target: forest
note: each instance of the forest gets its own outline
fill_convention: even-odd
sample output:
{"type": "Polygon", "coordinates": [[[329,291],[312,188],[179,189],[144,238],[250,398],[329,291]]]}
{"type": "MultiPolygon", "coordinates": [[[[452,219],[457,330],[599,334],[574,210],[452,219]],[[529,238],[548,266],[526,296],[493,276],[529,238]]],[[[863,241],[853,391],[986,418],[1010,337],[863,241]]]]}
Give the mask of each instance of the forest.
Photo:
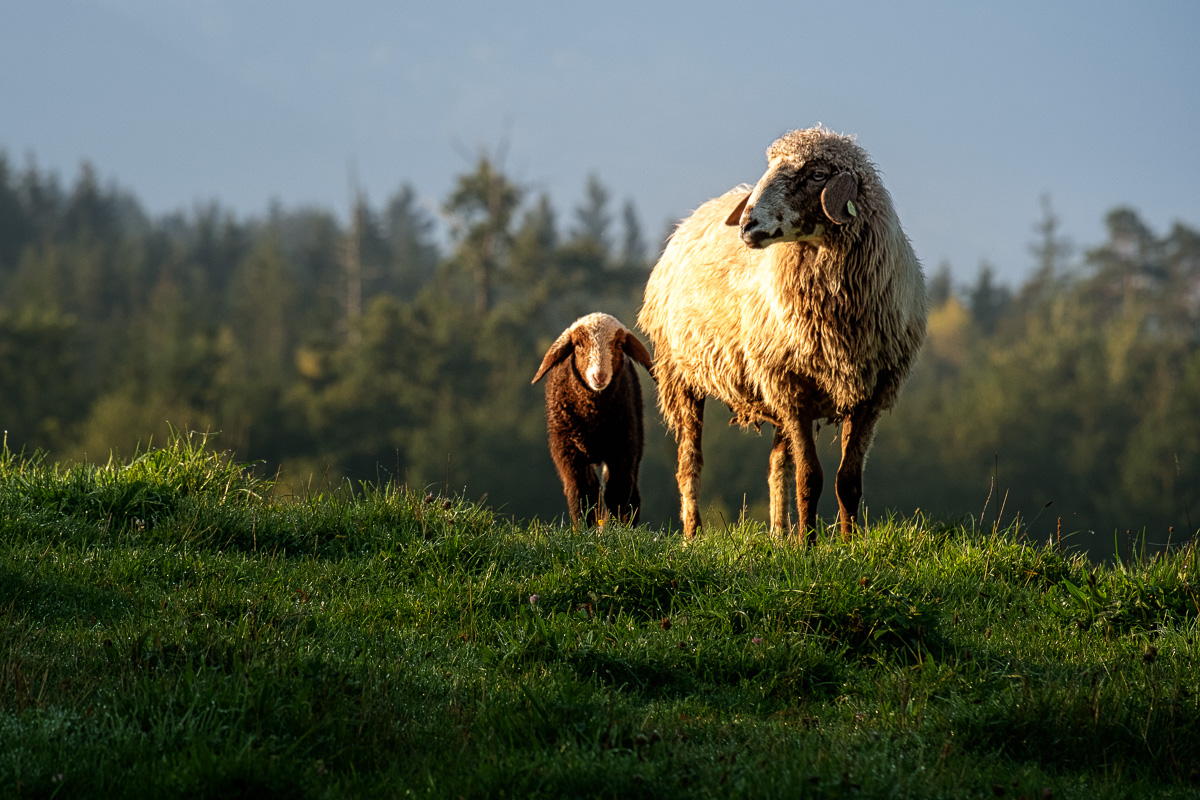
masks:
{"type": "MultiPolygon", "coordinates": [[[[606,310],[632,326],[661,238],[644,232],[632,200],[618,205],[597,175],[586,181],[580,203],[563,216],[547,197],[515,182],[483,153],[435,210],[421,204],[414,188],[404,184],[380,206],[357,192],[344,223],[333,209],[271,207],[260,217],[241,219],[215,202],[152,218],[133,196],[85,163],[69,186],[32,163],[20,169],[0,152],[0,426],[9,452],[42,452],[63,464],[126,458],[178,431],[208,432],[214,445],[275,479],[274,491],[302,496],[388,481],[488,504],[503,516],[561,520],[567,511],[546,445],[542,387],[529,385],[546,347],[575,317],[606,310]],[[445,245],[435,233],[438,216],[449,226],[445,245]]],[[[1105,217],[1107,239],[1079,247],[1066,240],[1048,199],[1031,216],[1025,282],[1010,288],[984,263],[973,282],[957,284],[948,264],[924,265],[931,298],[928,338],[912,378],[879,429],[865,476],[867,519],[918,514],[990,527],[1021,519],[1028,534],[1110,553],[1141,537],[1151,547],[1183,543],[1200,524],[1200,233],[1180,222],[1164,233],[1151,230],[1132,208],[1115,208],[1105,217]]],[[[710,408],[702,499],[709,522],[765,519],[768,437],[724,427],[716,404],[710,408]]],[[[649,378],[643,374],[648,447],[642,473],[643,523],[675,526],[674,443],[659,419],[649,378]]],[[[837,459],[835,431],[827,426],[819,436],[828,475],[837,459]]],[[[827,490],[820,514],[832,521],[837,507],[827,490]]]]}

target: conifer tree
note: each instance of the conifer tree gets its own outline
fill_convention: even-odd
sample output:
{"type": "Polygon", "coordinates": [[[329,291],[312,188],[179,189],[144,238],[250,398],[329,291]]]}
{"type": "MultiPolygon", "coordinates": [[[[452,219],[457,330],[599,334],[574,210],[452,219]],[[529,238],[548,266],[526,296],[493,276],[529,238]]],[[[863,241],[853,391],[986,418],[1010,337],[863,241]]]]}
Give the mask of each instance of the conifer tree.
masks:
{"type": "Polygon", "coordinates": [[[494,283],[498,273],[503,269],[511,243],[510,227],[513,215],[521,201],[522,191],[508,180],[493,164],[485,154],[479,158],[474,172],[461,176],[445,207],[452,220],[452,233],[457,243],[455,258],[472,276],[474,309],[477,315],[484,315],[492,309],[494,283]]]}

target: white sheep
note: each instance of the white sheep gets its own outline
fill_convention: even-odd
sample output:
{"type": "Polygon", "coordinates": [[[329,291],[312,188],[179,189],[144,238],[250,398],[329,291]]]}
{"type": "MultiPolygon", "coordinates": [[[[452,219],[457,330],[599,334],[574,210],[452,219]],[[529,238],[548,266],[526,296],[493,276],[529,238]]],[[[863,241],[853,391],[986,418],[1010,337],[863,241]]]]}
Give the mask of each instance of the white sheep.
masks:
{"type": "Polygon", "coordinates": [[[545,392],[550,450],[562,482],[573,523],[595,524],[605,511],[627,524],[636,524],[641,504],[638,477],[644,446],[643,406],[639,380],[633,362],[651,370],[651,356],[640,340],[612,315],[594,312],[577,320],[563,332],[549,348],[532,382],[547,376],[545,392]],[[595,467],[600,466],[605,478],[603,506],[595,467]]]}
{"type": "Polygon", "coordinates": [[[704,397],[711,395],[725,402],[743,427],[769,422],[776,428],[769,460],[770,522],[773,530],[782,531],[786,523],[786,463],[794,461],[799,529],[815,539],[816,505],[824,481],[812,433],[815,421],[841,421],[841,460],[835,483],[843,538],[851,534],[857,521],[865,459],[880,413],[893,405],[925,335],[926,295],[922,270],[872,162],[855,140],[818,127],[785,134],[767,149],[767,170],[754,187],[742,186],[704,204],[678,226],[649,278],[638,323],[654,343],[660,407],[678,442],[678,479],[685,536],[692,537],[701,525],[697,502],[702,461],[701,439],[704,397]]]}

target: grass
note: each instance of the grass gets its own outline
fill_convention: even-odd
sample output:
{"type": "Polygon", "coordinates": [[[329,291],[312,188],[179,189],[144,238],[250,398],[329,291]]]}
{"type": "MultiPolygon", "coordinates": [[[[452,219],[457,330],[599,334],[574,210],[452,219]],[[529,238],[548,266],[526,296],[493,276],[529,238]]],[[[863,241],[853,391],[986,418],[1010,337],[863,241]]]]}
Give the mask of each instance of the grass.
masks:
{"type": "Polygon", "coordinates": [[[1196,797],[1200,786],[1199,558],[1193,545],[1152,561],[1106,565],[1017,542],[1019,532],[983,533],[924,520],[880,522],[854,543],[827,541],[808,549],[777,541],[753,524],[711,530],[688,547],[674,533],[612,526],[587,534],[540,522],[517,526],[476,505],[379,486],[287,499],[196,437],[181,436],[126,463],[63,468],[4,450],[0,455],[0,792],[9,797],[784,797],[1196,797]]]}

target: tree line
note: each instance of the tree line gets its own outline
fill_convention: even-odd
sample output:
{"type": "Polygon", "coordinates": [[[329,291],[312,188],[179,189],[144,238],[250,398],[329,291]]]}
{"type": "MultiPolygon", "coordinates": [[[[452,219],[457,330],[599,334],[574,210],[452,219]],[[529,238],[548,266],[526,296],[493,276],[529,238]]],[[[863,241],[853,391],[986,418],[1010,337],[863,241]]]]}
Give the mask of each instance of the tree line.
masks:
{"type": "MultiPolygon", "coordinates": [[[[576,317],[607,310],[632,326],[659,241],[648,241],[631,200],[616,210],[609,190],[593,175],[564,224],[549,197],[517,184],[486,154],[461,175],[437,212],[448,222],[449,246],[438,245],[433,215],[405,185],[379,206],[358,193],[344,223],[329,209],[272,207],[262,216],[242,220],[216,203],[153,219],[117,185],[102,185],[87,163],[69,187],[32,165],[17,170],[0,152],[0,421],[10,450],[40,451],[65,462],[126,457],[177,430],[215,431],[215,445],[279,478],[279,492],[325,491],[349,481],[401,481],[420,491],[463,493],[517,517],[561,518],[566,509],[546,446],[541,388],[529,384],[547,344],[576,317]]],[[[1106,241],[1078,250],[1064,240],[1048,202],[1031,232],[1031,276],[1015,289],[1000,283],[986,264],[973,283],[955,286],[948,264],[930,272],[930,337],[896,409],[882,421],[866,474],[867,515],[924,513],[992,522],[1020,515],[1036,529],[1111,539],[1114,531],[1146,529],[1150,540],[1185,540],[1200,524],[1200,236],[1182,223],[1160,236],[1125,207],[1108,213],[1106,241]]],[[[711,425],[707,427],[704,501],[710,521],[765,518],[768,438],[711,425]]],[[[647,443],[642,482],[645,521],[667,525],[676,515],[673,442],[658,419],[647,384],[647,443]]],[[[830,427],[819,436],[829,475],[836,464],[836,436],[830,427]]]]}

